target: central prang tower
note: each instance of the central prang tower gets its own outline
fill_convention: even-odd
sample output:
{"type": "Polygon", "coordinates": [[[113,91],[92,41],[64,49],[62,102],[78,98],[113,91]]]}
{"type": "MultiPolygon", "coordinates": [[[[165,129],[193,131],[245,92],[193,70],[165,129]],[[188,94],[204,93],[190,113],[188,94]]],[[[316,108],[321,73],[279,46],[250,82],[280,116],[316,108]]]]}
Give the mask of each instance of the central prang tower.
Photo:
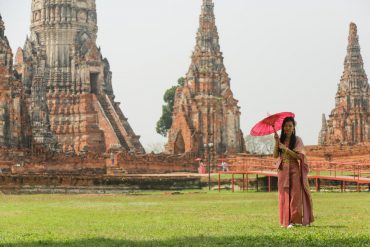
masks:
{"type": "Polygon", "coordinates": [[[103,58],[100,49],[96,46],[97,30],[97,18],[95,0],[32,0],[31,33],[25,44],[24,49],[18,49],[16,60],[17,71],[21,74],[25,93],[27,97],[32,127],[33,145],[46,147],[50,149],[60,148],[64,150],[104,152],[113,146],[122,146],[124,149],[143,153],[144,149],[139,141],[139,137],[133,131],[119,107],[119,103],[115,102],[112,86],[110,66],[107,59],[103,58]]]}
{"type": "Polygon", "coordinates": [[[199,21],[200,25],[196,37],[196,44],[191,59],[191,64],[186,75],[185,85],[177,89],[175,99],[173,114],[173,122],[169,134],[169,138],[166,147],[166,151],[170,153],[182,153],[187,152],[204,153],[209,150],[204,148],[204,144],[213,143],[213,152],[217,154],[234,153],[246,151],[242,132],[240,129],[240,114],[238,102],[233,96],[230,86],[230,81],[223,62],[223,58],[219,43],[219,38],[215,21],[214,8],[214,4],[212,0],[203,0],[202,8],[199,21]]]}

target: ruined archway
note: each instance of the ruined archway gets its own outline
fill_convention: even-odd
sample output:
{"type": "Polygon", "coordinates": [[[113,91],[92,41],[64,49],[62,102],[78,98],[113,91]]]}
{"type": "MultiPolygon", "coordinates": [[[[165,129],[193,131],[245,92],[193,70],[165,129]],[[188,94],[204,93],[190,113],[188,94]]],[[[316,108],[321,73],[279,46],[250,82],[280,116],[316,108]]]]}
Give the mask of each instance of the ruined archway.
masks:
{"type": "Polygon", "coordinates": [[[180,154],[185,153],[185,144],[184,139],[181,132],[179,132],[176,138],[174,145],[174,154],[180,154]]]}

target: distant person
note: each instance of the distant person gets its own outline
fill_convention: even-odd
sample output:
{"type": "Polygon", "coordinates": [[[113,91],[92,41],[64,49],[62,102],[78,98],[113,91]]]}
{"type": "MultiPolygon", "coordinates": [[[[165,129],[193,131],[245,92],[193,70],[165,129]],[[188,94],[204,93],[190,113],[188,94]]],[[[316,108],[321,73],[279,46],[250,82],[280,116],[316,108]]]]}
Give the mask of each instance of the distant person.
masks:
{"type": "Polygon", "coordinates": [[[229,171],[229,168],[228,163],[227,163],[224,161],[222,161],[221,165],[222,171],[227,172],[229,171]]]}
{"type": "Polygon", "coordinates": [[[282,227],[291,228],[296,224],[309,225],[314,221],[311,195],[307,177],[308,171],[303,143],[300,137],[296,136],[295,127],[296,123],[293,117],[286,117],[283,122],[280,139],[276,133],[274,137],[275,139],[274,158],[278,158],[276,167],[278,168],[278,194],[279,214],[280,224],[282,227]]]}
{"type": "Polygon", "coordinates": [[[199,174],[203,174],[206,173],[206,167],[201,159],[199,163],[198,172],[199,174]]]}

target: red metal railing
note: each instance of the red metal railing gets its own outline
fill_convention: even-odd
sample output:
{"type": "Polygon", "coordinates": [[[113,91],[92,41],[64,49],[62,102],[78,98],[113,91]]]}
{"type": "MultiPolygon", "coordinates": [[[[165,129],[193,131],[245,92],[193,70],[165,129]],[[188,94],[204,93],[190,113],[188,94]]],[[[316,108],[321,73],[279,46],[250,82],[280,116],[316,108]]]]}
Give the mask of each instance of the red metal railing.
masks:
{"type": "MultiPolygon", "coordinates": [[[[309,179],[315,179],[316,191],[320,191],[320,180],[332,180],[341,181],[341,191],[344,191],[346,187],[346,182],[356,183],[357,187],[357,191],[360,191],[360,184],[370,184],[370,161],[347,162],[343,161],[333,162],[313,160],[308,162],[309,168],[310,170],[309,179]]],[[[271,157],[263,157],[259,158],[251,157],[237,157],[228,165],[229,171],[225,171],[219,172],[218,180],[219,190],[220,190],[221,174],[232,174],[232,191],[234,191],[234,186],[235,182],[234,175],[238,174],[243,176],[242,186],[243,190],[248,189],[248,174],[255,174],[258,179],[258,175],[268,176],[268,191],[271,191],[271,177],[277,177],[277,172],[274,166],[276,160],[271,157]]]]}

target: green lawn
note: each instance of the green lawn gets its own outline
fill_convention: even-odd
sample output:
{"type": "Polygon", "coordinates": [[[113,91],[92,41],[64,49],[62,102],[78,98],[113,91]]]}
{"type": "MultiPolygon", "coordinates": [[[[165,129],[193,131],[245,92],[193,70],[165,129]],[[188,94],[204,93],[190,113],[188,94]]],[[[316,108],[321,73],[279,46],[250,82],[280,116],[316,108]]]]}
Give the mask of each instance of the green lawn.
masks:
{"type": "Polygon", "coordinates": [[[209,193],[205,191],[188,191],[170,195],[161,192],[140,194],[122,195],[36,195],[8,196],[0,195],[0,246],[166,246],[330,246],[370,246],[370,193],[313,193],[316,221],[312,227],[298,227],[291,229],[281,229],[278,223],[277,206],[277,193],[245,193],[239,192],[233,193],[226,191],[220,193],[213,191],[209,193]]]}

